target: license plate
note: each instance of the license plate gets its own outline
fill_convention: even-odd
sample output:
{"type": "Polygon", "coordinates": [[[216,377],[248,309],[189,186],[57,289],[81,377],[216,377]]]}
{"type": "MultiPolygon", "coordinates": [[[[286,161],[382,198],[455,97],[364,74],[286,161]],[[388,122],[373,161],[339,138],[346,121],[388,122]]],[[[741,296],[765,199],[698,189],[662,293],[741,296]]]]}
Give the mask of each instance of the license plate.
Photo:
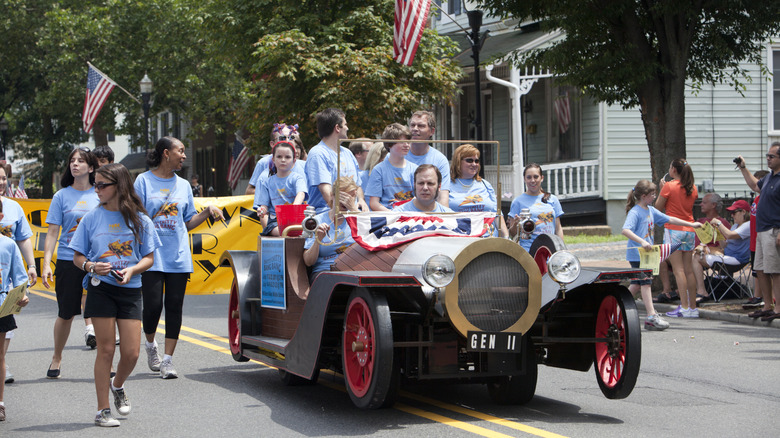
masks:
{"type": "Polygon", "coordinates": [[[520,353],[522,344],[521,340],[522,336],[516,333],[494,332],[481,332],[469,331],[467,334],[467,351],[473,351],[496,352],[503,352],[520,353]]]}

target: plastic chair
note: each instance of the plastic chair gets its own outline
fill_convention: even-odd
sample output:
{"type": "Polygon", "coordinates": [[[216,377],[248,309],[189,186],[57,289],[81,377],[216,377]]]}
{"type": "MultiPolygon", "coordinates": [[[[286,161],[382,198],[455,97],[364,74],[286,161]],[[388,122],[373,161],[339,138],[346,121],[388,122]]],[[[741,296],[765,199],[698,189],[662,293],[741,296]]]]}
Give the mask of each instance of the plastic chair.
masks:
{"type": "Polygon", "coordinates": [[[753,268],[745,269],[750,263],[744,263],[737,265],[730,265],[720,261],[714,262],[705,278],[705,281],[711,297],[715,302],[719,302],[730,293],[735,293],[738,298],[744,297],[749,298],[753,296],[751,289],[747,284],[753,268]]]}

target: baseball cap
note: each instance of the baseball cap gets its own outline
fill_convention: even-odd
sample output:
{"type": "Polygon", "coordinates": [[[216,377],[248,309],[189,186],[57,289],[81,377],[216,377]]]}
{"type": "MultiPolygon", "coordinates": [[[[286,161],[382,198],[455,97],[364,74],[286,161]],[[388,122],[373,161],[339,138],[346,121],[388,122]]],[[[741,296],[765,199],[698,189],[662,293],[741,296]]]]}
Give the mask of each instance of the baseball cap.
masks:
{"type": "Polygon", "coordinates": [[[750,206],[747,201],[743,200],[737,200],[729,207],[727,207],[727,210],[732,211],[734,211],[738,209],[746,211],[750,211],[750,206]]]}

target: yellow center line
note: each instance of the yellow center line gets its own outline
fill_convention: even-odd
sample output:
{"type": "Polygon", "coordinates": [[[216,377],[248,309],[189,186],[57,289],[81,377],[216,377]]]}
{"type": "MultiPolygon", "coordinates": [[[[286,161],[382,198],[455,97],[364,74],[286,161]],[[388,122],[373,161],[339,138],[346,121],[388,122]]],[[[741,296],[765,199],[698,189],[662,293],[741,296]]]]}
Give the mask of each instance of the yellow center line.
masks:
{"type": "Polygon", "coordinates": [[[465,422],[453,419],[437,414],[413,407],[407,405],[402,403],[395,403],[394,408],[410,414],[418,416],[453,427],[469,432],[487,437],[511,437],[511,436],[478,426],[473,425],[465,422]]]}

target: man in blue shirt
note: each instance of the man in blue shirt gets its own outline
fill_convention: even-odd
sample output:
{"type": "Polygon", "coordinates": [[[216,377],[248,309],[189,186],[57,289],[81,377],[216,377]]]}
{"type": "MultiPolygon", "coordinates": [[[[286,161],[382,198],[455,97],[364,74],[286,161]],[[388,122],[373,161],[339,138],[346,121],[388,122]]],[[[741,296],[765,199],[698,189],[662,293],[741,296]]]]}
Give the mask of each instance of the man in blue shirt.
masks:
{"type": "Polygon", "coordinates": [[[767,163],[770,173],[760,180],[754,177],[752,173],[747,169],[742,155],[738,157],[738,165],[747,184],[754,192],[760,192],[760,198],[756,215],[756,253],[753,268],[758,274],[758,279],[765,303],[762,310],[750,314],[751,317],[761,317],[761,321],[769,321],[780,318],[780,313],[772,309],[772,303],[768,291],[772,291],[775,301],[780,302],[780,142],[773,142],[766,155],[767,163]]]}
{"type": "Polygon", "coordinates": [[[436,149],[431,147],[427,141],[431,139],[435,133],[435,117],[433,113],[429,111],[416,111],[412,116],[409,122],[409,128],[411,132],[413,142],[409,153],[407,154],[406,159],[416,165],[431,164],[437,167],[441,175],[441,190],[439,191],[438,202],[447,208],[449,204],[450,178],[450,167],[449,162],[445,155],[436,149]]]}
{"type": "Polygon", "coordinates": [[[394,207],[392,211],[415,212],[433,213],[454,212],[449,208],[436,201],[439,194],[442,181],[442,176],[437,167],[430,164],[423,164],[417,168],[414,174],[414,185],[415,197],[410,201],[401,205],[394,207]]]}

